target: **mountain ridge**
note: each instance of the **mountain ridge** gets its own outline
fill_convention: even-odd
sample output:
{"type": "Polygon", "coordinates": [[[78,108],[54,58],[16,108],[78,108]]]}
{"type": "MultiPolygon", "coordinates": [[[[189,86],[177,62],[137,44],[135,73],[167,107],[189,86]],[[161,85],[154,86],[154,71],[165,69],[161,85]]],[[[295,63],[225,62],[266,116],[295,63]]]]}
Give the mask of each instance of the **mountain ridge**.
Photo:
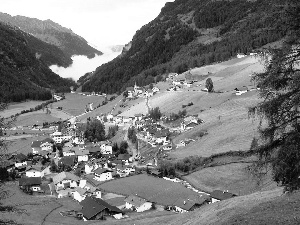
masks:
{"type": "MultiPolygon", "coordinates": [[[[55,22],[49,19],[45,20],[40,20],[36,18],[31,18],[23,16],[18,15],[16,16],[12,16],[6,13],[0,13],[0,21],[8,24],[17,27],[25,32],[30,34],[44,42],[53,45],[57,47],[69,58],[74,55],[84,55],[90,58],[94,58],[96,54],[101,56],[103,53],[95,48],[89,45],[87,41],[82,37],[78,35],[68,28],[66,28],[55,22]]],[[[64,65],[65,67],[70,65],[71,63],[67,64],[69,65],[64,65]]]]}
{"type": "Polygon", "coordinates": [[[283,1],[273,0],[259,0],[255,1],[237,0],[230,1],[192,0],[185,1],[181,0],[177,0],[166,4],[162,9],[160,14],[153,20],[139,29],[132,39],[130,50],[125,50],[121,56],[108,63],[98,67],[94,75],[85,80],[83,86],[83,91],[98,91],[108,93],[113,93],[123,91],[126,87],[131,86],[136,82],[140,86],[159,81],[164,73],[173,72],[181,73],[186,71],[190,68],[206,65],[216,62],[227,60],[236,56],[237,53],[248,53],[254,51],[268,43],[282,39],[286,33],[286,25],[281,23],[281,14],[286,3],[291,2],[288,0],[283,1]]]}

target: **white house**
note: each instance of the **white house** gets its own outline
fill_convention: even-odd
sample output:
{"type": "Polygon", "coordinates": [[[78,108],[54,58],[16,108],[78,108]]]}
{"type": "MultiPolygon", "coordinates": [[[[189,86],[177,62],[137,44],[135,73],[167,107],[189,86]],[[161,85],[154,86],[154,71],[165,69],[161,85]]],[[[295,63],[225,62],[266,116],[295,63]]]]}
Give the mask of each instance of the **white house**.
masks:
{"type": "Polygon", "coordinates": [[[107,120],[110,121],[112,121],[114,117],[112,114],[108,114],[107,116],[107,120]]]}
{"type": "Polygon", "coordinates": [[[98,181],[102,181],[111,180],[112,178],[112,172],[104,168],[99,168],[95,170],[94,173],[95,177],[94,179],[98,181]]]}
{"type": "Polygon", "coordinates": [[[112,146],[105,144],[103,144],[100,146],[101,154],[112,154],[112,146]]]}
{"type": "Polygon", "coordinates": [[[81,179],[77,176],[69,172],[62,172],[53,177],[53,182],[56,188],[56,190],[64,189],[69,188],[74,188],[78,186],[77,182],[81,179]]]}
{"type": "Polygon", "coordinates": [[[35,168],[31,167],[27,169],[26,172],[26,177],[42,177],[42,172],[39,170],[35,168]]]}
{"type": "Polygon", "coordinates": [[[33,155],[34,154],[37,154],[42,150],[41,145],[42,144],[41,141],[33,141],[31,146],[32,150],[33,155]]]}
{"type": "Polygon", "coordinates": [[[27,161],[23,161],[25,162],[15,162],[15,167],[19,168],[18,167],[26,166],[27,165],[27,161]]]}
{"type": "Polygon", "coordinates": [[[86,162],[88,161],[89,150],[88,152],[88,150],[80,149],[76,149],[75,152],[75,154],[78,158],[78,162],[83,162],[81,161],[86,162]]]}
{"type": "Polygon", "coordinates": [[[242,53],[238,53],[237,56],[237,58],[243,58],[247,56],[248,55],[246,55],[242,53]]]}
{"type": "Polygon", "coordinates": [[[145,200],[137,196],[131,195],[125,199],[126,204],[124,208],[134,210],[138,212],[143,212],[152,208],[152,203],[145,200]]]}
{"type": "Polygon", "coordinates": [[[157,87],[153,87],[152,91],[155,93],[160,91],[161,90],[157,87]]]}
{"type": "Polygon", "coordinates": [[[248,92],[248,87],[244,86],[240,88],[236,88],[233,90],[237,91],[234,93],[239,96],[247,92],[248,92]]]}
{"type": "Polygon", "coordinates": [[[75,152],[70,149],[63,149],[63,156],[71,156],[75,155],[75,152]]]}
{"type": "Polygon", "coordinates": [[[86,189],[79,187],[77,187],[71,191],[71,194],[73,198],[79,202],[83,201],[85,199],[87,190],[86,189]]]}

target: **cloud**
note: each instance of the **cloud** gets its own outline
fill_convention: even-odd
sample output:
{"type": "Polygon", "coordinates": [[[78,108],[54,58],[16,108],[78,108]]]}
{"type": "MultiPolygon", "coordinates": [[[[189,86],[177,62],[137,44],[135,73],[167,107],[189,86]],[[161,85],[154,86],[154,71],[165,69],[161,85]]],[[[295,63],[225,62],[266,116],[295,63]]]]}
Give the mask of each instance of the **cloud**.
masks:
{"type": "Polygon", "coordinates": [[[92,59],[88,59],[86,56],[78,55],[72,57],[73,61],[73,63],[70,67],[66,68],[55,65],[50,66],[50,68],[53,72],[59,74],[61,77],[66,78],[72,78],[77,81],[80,77],[84,75],[85,73],[94,71],[96,68],[105,63],[110,61],[116,57],[121,53],[119,52],[115,52],[106,49],[105,51],[101,50],[105,53],[104,54],[100,56],[98,55],[92,59]]]}

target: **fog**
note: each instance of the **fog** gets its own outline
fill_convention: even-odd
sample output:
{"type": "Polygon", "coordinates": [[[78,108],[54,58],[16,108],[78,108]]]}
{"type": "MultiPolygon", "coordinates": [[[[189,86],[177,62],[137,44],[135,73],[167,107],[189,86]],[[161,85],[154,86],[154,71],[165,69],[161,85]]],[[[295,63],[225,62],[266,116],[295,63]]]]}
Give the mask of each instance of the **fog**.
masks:
{"type": "Polygon", "coordinates": [[[91,72],[101,65],[112,60],[120,54],[120,52],[115,52],[110,49],[101,49],[99,50],[105,54],[101,55],[95,55],[97,56],[89,60],[86,56],[78,55],[72,56],[73,64],[67,68],[61,67],[54,65],[50,66],[50,69],[64,78],[71,78],[75,80],[76,81],[87,72],[91,72]]]}

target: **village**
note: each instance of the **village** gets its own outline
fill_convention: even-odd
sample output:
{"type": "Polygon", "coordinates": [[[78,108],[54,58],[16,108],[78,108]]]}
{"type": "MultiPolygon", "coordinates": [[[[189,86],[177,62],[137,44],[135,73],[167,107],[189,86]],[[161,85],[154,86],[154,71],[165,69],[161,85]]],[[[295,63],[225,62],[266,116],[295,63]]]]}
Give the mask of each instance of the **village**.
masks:
{"type": "MultiPolygon", "coordinates": [[[[85,108],[85,112],[65,120],[52,123],[32,124],[32,126],[11,128],[12,132],[25,129],[35,131],[40,138],[30,144],[31,152],[26,155],[21,152],[8,154],[5,161],[1,162],[1,168],[6,170],[10,178],[18,180],[20,191],[32,197],[39,196],[61,199],[72,199],[81,209],[74,212],[62,211],[60,215],[72,214],[76,219],[85,220],[104,220],[108,218],[121,219],[131,218],[132,213],[142,214],[149,211],[166,211],[174,213],[182,213],[191,211],[202,206],[237,196],[236,192],[231,194],[228,190],[215,190],[208,192],[197,189],[181,177],[166,173],[159,163],[163,160],[171,160],[169,153],[183,150],[197,139],[193,138],[176,139],[176,137],[194,129],[199,129],[205,122],[198,114],[192,115],[187,113],[187,108],[193,106],[193,102],[189,102],[183,105],[177,113],[161,113],[159,107],[152,108],[150,99],[161,93],[197,91],[202,92],[210,92],[204,82],[207,77],[211,76],[210,71],[197,80],[189,71],[183,74],[170,73],[165,77],[164,88],[153,85],[140,87],[136,84],[126,89],[111,111],[91,117],[87,117],[100,106],[93,108],[93,103],[88,103],[85,108]],[[130,115],[120,112],[116,113],[116,106],[130,109],[130,103],[139,100],[144,112],[130,115]],[[86,122],[81,120],[82,115],[87,118],[86,122]],[[101,133],[101,138],[97,138],[97,132],[101,133]],[[124,186],[125,190],[120,190],[124,186]]],[[[107,102],[115,100],[114,96],[109,98],[103,93],[73,93],[71,95],[97,96],[106,98],[101,107],[106,107],[107,102]]],[[[230,91],[233,96],[238,96],[257,89],[240,86],[230,91]]],[[[64,96],[54,94],[55,101],[64,101],[64,96]]],[[[204,131],[199,137],[206,135],[204,131]]]]}
{"type": "MultiPolygon", "coordinates": [[[[194,188],[185,181],[174,177],[162,177],[158,162],[162,158],[166,157],[168,152],[175,148],[183,147],[193,140],[183,140],[175,146],[170,137],[193,128],[204,122],[196,116],[186,115],[186,111],[168,116],[162,115],[157,108],[150,111],[150,115],[137,114],[131,117],[117,116],[110,114],[98,116],[94,119],[89,119],[91,123],[97,121],[107,126],[112,126],[125,130],[125,137],[120,146],[108,140],[98,141],[88,141],[82,128],[82,123],[73,118],[62,123],[46,126],[54,131],[49,136],[40,141],[34,141],[31,145],[32,152],[27,155],[21,153],[8,155],[7,161],[3,161],[1,167],[6,169],[9,174],[18,180],[20,190],[33,197],[41,195],[54,196],[59,199],[72,198],[83,208],[74,214],[76,218],[86,220],[96,220],[111,216],[116,219],[127,218],[133,211],[141,213],[150,210],[167,210],[181,213],[191,211],[204,205],[236,196],[226,191],[216,190],[211,193],[205,193],[194,188]],[[135,176],[139,176],[142,174],[166,181],[190,190],[189,196],[183,197],[179,195],[167,204],[143,198],[134,193],[127,196],[101,190],[101,184],[114,180],[135,176]],[[142,153],[139,149],[141,142],[153,150],[151,155],[142,153]],[[108,198],[104,196],[116,194],[113,198],[108,198]]],[[[133,92],[128,92],[127,99],[145,94],[136,85],[133,92]]],[[[37,130],[44,128],[35,125],[31,128],[37,130]]]]}

